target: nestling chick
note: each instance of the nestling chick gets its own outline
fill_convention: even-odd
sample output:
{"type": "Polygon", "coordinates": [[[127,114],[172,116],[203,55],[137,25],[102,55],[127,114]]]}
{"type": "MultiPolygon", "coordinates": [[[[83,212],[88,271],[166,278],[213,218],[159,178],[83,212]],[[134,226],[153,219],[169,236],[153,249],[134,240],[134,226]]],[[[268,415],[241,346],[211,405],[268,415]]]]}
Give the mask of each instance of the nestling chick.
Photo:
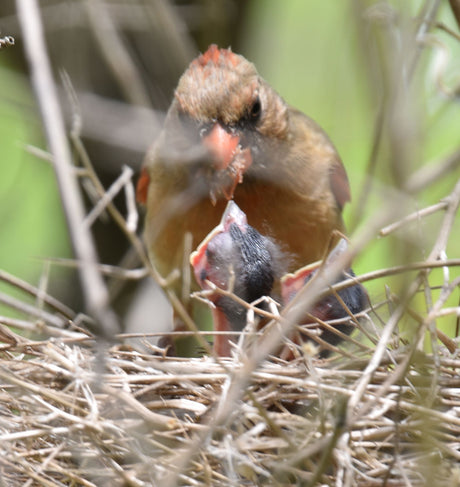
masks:
{"type": "MultiPolygon", "coordinates": [[[[232,290],[235,295],[250,303],[264,296],[272,296],[275,282],[281,275],[286,267],[286,257],[272,240],[262,235],[248,224],[245,215],[232,200],[228,205],[220,223],[204,240],[192,254],[190,260],[198,283],[202,289],[211,289],[208,282],[224,290],[232,290]]],[[[337,292],[345,306],[333,294],[329,294],[318,300],[311,309],[307,309],[299,324],[315,323],[313,316],[325,321],[347,318],[350,312],[354,314],[363,310],[365,306],[365,293],[361,285],[357,284],[337,292]]],[[[207,297],[213,304],[214,330],[219,331],[241,331],[246,324],[247,318],[246,308],[229,297],[216,292],[207,297]]],[[[319,271],[320,263],[315,266],[310,266],[299,269],[296,273],[284,275],[281,279],[281,289],[283,305],[287,305],[307,282],[319,271]]],[[[235,339],[231,336],[216,335],[214,346],[216,353],[221,356],[229,356],[231,351],[231,342],[235,339]]],[[[320,338],[329,343],[335,345],[340,341],[340,337],[332,331],[322,328],[320,338]]],[[[331,262],[346,249],[345,240],[341,240],[328,257],[326,264],[331,262]]],[[[343,333],[350,334],[354,325],[340,324],[335,327],[343,333]]],[[[354,275],[350,268],[346,273],[342,273],[337,282],[347,279],[347,275],[354,275]]],[[[301,335],[300,340],[308,340],[307,336],[301,335]]]]}
{"type": "MultiPolygon", "coordinates": [[[[191,256],[190,261],[193,268],[196,280],[202,289],[210,289],[209,282],[221,289],[229,290],[248,303],[255,301],[261,297],[270,295],[276,278],[280,276],[283,263],[282,255],[276,245],[269,239],[263,236],[247,223],[246,216],[233,201],[229,201],[219,226],[214,228],[191,256]]],[[[207,297],[215,305],[212,309],[214,327],[215,331],[242,331],[247,322],[247,309],[230,297],[221,295],[217,292],[207,297]]],[[[231,348],[230,342],[235,341],[235,337],[231,335],[216,335],[214,343],[214,349],[219,356],[229,356],[231,348]]]]}
{"type": "MultiPolygon", "coordinates": [[[[330,293],[324,296],[316,302],[311,310],[306,310],[303,318],[299,321],[299,325],[304,325],[316,323],[315,318],[324,321],[340,320],[359,313],[364,310],[367,304],[367,296],[365,290],[361,284],[358,283],[337,291],[340,301],[335,294],[330,293]]],[[[286,305],[291,302],[300,290],[320,271],[319,263],[315,266],[309,265],[299,269],[293,273],[284,275],[281,279],[281,291],[283,304],[286,305]]],[[[332,264],[347,248],[347,241],[342,238],[326,258],[326,266],[332,264]]],[[[337,333],[328,329],[322,329],[320,339],[332,345],[337,345],[342,339],[337,333]]],[[[344,334],[350,335],[354,329],[354,325],[348,323],[334,324],[334,329],[344,334]]],[[[350,268],[340,274],[333,284],[341,282],[355,276],[354,271],[350,268]]],[[[320,357],[327,357],[329,349],[321,349],[320,357]]],[[[308,340],[307,336],[300,333],[299,339],[303,341],[308,340]]]]}

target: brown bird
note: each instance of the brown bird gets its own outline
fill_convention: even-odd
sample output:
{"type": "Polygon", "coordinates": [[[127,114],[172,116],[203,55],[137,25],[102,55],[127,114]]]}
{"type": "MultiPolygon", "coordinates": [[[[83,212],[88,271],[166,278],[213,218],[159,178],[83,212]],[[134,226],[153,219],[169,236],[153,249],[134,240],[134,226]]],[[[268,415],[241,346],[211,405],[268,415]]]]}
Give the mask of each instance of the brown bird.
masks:
{"type": "Polygon", "coordinates": [[[163,276],[180,267],[184,259],[184,236],[188,231],[192,236],[193,249],[220,220],[228,200],[233,199],[249,218],[252,226],[275,241],[289,257],[289,271],[322,258],[331,243],[333,230],[344,231],[341,209],[350,198],[348,179],[342,163],[333,145],[325,133],[313,120],[287,104],[266,81],[261,78],[253,64],[230,50],[211,45],[205,53],[193,60],[180,79],[162,131],[149,153],[138,186],[138,199],[146,205],[145,237],[152,261],[163,276]]]}

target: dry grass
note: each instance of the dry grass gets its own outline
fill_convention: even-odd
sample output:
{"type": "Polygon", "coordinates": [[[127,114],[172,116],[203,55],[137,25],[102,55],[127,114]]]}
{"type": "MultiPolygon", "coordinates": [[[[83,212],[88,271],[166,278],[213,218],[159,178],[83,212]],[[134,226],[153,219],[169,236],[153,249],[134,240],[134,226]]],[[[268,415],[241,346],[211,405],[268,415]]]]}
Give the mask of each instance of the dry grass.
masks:
{"type": "Polygon", "coordinates": [[[458,485],[460,452],[460,359],[442,350],[436,358],[403,346],[388,347],[383,359],[373,373],[352,410],[351,405],[368,364],[367,353],[357,353],[354,359],[339,357],[325,361],[303,357],[289,363],[266,361],[246,376],[249,359],[224,359],[220,365],[211,357],[184,359],[141,353],[119,346],[103,350],[91,340],[81,345],[82,337],[30,341],[9,332],[0,359],[1,408],[0,431],[0,468],[3,485],[86,485],[285,485],[289,484],[314,485],[318,482],[341,485],[458,485]]]}

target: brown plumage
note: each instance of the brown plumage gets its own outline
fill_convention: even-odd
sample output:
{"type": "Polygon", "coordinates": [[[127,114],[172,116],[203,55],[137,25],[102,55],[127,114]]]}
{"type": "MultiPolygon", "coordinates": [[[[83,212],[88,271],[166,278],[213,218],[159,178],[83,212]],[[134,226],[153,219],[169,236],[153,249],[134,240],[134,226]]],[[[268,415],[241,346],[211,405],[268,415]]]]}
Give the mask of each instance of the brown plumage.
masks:
{"type": "Polygon", "coordinates": [[[314,121],[288,105],[258,74],[253,64],[241,56],[212,45],[205,53],[193,61],[180,79],[162,132],[147,156],[145,168],[138,185],[138,197],[147,207],[145,235],[151,257],[160,272],[164,275],[181,266],[183,259],[183,243],[185,232],[191,232],[193,249],[220,220],[228,200],[233,198],[257,230],[273,239],[290,258],[289,271],[324,257],[333,230],[344,230],[341,214],[342,207],[350,199],[348,180],[340,158],[328,137],[314,121]]]}

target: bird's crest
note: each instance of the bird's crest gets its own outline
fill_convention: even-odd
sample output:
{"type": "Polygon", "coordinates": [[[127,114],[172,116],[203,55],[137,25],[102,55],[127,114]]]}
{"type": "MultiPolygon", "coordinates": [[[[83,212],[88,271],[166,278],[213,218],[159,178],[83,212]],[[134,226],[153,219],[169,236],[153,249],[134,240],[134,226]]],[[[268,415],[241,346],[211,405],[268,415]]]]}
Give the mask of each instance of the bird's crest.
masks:
{"type": "Polygon", "coordinates": [[[209,46],[206,52],[202,54],[191,63],[196,66],[205,67],[208,63],[219,64],[227,64],[229,63],[236,67],[239,61],[238,56],[231,51],[231,49],[219,49],[215,43],[209,46]]]}

